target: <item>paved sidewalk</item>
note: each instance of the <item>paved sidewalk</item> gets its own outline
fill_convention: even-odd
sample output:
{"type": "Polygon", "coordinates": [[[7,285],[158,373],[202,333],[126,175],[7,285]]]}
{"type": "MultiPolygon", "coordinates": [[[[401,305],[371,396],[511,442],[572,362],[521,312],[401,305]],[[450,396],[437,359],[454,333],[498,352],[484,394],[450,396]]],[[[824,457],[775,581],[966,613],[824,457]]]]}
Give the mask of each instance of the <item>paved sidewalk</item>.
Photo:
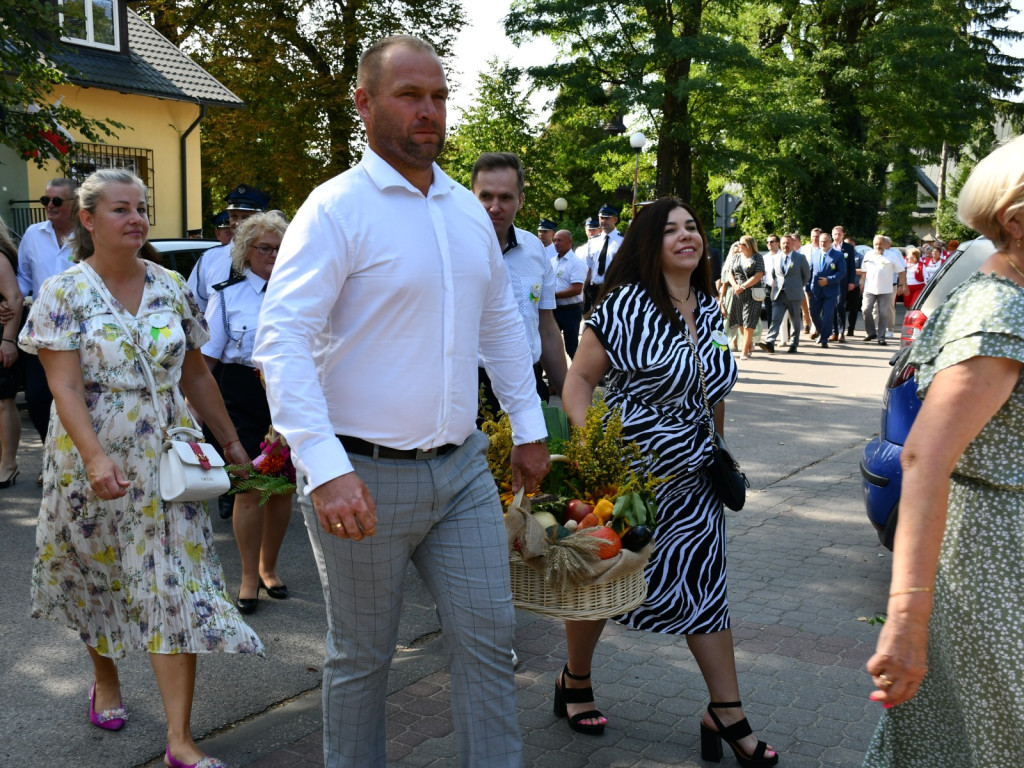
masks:
{"type": "MultiPolygon", "coordinates": [[[[879,548],[863,513],[858,465],[862,444],[858,442],[798,473],[750,495],[742,513],[728,512],[730,593],[740,679],[746,711],[758,733],[782,753],[781,764],[793,768],[858,766],[881,710],[867,698],[871,688],[863,667],[873,647],[878,628],[859,619],[885,607],[889,554],[879,548]]],[[[540,768],[700,766],[699,722],[708,698],[698,670],[682,638],[628,630],[609,623],[596,654],[593,676],[599,704],[611,722],[603,737],[579,736],[552,715],[552,685],[566,655],[561,623],[521,612],[515,647],[522,661],[517,671],[517,703],[525,745],[524,764],[540,768]]],[[[416,767],[457,765],[449,700],[449,679],[441,658],[441,640],[435,636],[423,645],[399,653],[388,700],[388,765],[416,767]],[[410,664],[420,665],[410,676],[410,664]]],[[[318,690],[202,743],[210,753],[231,759],[233,768],[312,768],[323,765],[318,690]]]]}

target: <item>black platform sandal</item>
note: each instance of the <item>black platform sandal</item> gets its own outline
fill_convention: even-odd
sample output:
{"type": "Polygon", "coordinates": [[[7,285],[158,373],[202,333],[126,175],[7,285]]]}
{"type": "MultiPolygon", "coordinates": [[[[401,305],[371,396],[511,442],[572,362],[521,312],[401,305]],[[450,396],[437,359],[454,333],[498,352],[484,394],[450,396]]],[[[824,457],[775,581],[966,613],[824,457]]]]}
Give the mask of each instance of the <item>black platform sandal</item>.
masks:
{"type": "Polygon", "coordinates": [[[605,729],[605,723],[593,724],[583,723],[584,720],[601,718],[605,716],[596,709],[568,716],[567,704],[579,704],[595,701],[592,687],[576,689],[565,687],[565,677],[578,681],[590,680],[591,675],[581,676],[575,675],[569,671],[568,665],[566,665],[561,676],[561,686],[557,681],[555,686],[554,713],[557,717],[566,717],[570,728],[577,732],[590,735],[602,735],[605,729]]]}
{"type": "Polygon", "coordinates": [[[764,757],[769,745],[759,740],[752,755],[748,755],[737,743],[741,739],[745,738],[753,733],[748,721],[745,717],[741,720],[728,726],[722,723],[712,708],[737,708],[742,706],[741,702],[710,702],[707,710],[716,726],[717,730],[711,728],[701,722],[701,756],[704,761],[720,762],[723,754],[722,744],[723,740],[729,744],[741,768],[765,768],[776,765],[779,759],[778,752],[770,757],[764,757]]]}

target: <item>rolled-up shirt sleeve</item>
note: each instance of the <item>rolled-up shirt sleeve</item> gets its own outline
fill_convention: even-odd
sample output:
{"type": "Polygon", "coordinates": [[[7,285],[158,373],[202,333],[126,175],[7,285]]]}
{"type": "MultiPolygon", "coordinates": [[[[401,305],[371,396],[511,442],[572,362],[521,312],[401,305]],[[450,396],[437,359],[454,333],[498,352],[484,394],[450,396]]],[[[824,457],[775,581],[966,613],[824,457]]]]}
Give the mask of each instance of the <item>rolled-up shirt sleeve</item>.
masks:
{"type": "Polygon", "coordinates": [[[318,340],[323,336],[345,281],[349,260],[348,243],[336,220],[322,212],[320,204],[307,202],[299,211],[285,234],[260,313],[253,360],[263,372],[274,427],[285,436],[294,453],[297,465],[307,479],[306,493],[335,478],[353,471],[352,464],[336,436],[330,420],[328,407],[318,375],[316,357],[318,340]]]}

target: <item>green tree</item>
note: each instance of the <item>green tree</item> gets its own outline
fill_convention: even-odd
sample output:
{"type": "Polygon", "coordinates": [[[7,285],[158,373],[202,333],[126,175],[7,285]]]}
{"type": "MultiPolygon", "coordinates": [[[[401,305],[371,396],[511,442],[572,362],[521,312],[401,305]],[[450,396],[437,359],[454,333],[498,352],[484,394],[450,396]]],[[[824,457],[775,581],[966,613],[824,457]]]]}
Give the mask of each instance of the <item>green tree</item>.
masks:
{"type": "Polygon", "coordinates": [[[57,145],[62,142],[60,128],[77,131],[90,141],[99,141],[101,136],[113,135],[112,129],[124,127],[114,121],[104,121],[87,118],[78,110],[53,101],[52,91],[55,87],[70,83],[76,71],[60,61],[59,22],[56,4],[40,0],[0,0],[0,72],[4,73],[0,78],[0,142],[42,168],[48,159],[59,159],[63,156],[57,145]]]}
{"type": "Polygon", "coordinates": [[[137,5],[151,22],[170,27],[183,48],[247,103],[247,110],[213,112],[203,123],[204,191],[215,206],[231,187],[243,180],[261,187],[271,195],[273,205],[293,212],[314,186],[354,165],[365,142],[363,128],[351,100],[360,55],[369,42],[391,34],[409,33],[430,41],[443,59],[449,55],[455,38],[465,21],[459,1],[430,2],[423,0],[210,0],[201,4],[175,0],[144,0],[137,5]]]}

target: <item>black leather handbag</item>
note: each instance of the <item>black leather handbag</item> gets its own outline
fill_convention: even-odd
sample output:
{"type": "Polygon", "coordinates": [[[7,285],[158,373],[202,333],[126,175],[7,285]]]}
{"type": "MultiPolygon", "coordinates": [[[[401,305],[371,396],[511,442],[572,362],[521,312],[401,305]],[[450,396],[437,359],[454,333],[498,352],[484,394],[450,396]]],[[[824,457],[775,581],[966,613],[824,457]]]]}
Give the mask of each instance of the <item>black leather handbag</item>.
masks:
{"type": "Polygon", "coordinates": [[[728,449],[722,437],[713,432],[712,453],[712,459],[707,469],[708,474],[712,484],[725,506],[735,511],[741,510],[745,502],[745,493],[749,483],[745,475],[728,449]]]}
{"type": "Polygon", "coordinates": [[[685,335],[693,353],[700,379],[701,393],[708,419],[707,426],[709,437],[711,441],[712,457],[706,470],[713,487],[724,505],[736,512],[744,507],[746,490],[749,486],[749,482],[729,450],[722,436],[715,432],[714,427],[713,414],[708,397],[703,367],[694,342],[687,329],[685,335]]]}

